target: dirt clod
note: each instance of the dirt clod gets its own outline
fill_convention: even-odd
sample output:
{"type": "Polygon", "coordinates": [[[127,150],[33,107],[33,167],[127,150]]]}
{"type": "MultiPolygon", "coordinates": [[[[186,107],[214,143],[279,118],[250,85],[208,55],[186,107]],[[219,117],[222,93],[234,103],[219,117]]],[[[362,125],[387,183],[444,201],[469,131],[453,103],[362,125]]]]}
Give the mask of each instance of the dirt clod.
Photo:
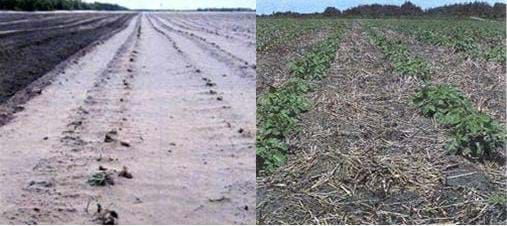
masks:
{"type": "Polygon", "coordinates": [[[209,198],[208,201],[211,202],[223,202],[230,201],[230,199],[224,196],[222,196],[218,198],[209,198]]]}
{"type": "Polygon", "coordinates": [[[128,179],[132,179],[133,177],[133,176],[129,171],[128,173],[128,168],[125,166],[124,165],[121,171],[120,171],[118,175],[119,177],[123,177],[128,179]]]}
{"type": "Polygon", "coordinates": [[[115,140],[114,137],[115,136],[118,134],[117,131],[113,130],[108,132],[105,134],[104,142],[109,143],[113,142],[115,140]]]}
{"type": "Polygon", "coordinates": [[[101,205],[99,204],[96,205],[98,206],[97,209],[96,216],[94,220],[98,223],[104,225],[117,225],[118,223],[118,217],[119,217],[116,211],[111,210],[107,209],[102,209],[101,205]]]}
{"type": "Polygon", "coordinates": [[[121,141],[120,144],[122,146],[126,147],[130,147],[131,146],[130,143],[129,143],[125,141],[121,141]]]}

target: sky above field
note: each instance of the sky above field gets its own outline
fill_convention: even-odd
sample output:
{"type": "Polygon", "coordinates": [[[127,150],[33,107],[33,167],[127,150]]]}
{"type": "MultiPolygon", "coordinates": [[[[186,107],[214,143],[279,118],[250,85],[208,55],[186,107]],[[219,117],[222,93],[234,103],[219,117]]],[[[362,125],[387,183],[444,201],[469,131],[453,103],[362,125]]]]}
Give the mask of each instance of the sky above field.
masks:
{"type": "MultiPolygon", "coordinates": [[[[257,0],[257,14],[269,14],[275,11],[293,11],[303,13],[322,12],[328,6],[333,6],[341,10],[347,9],[358,5],[367,4],[372,4],[376,3],[381,4],[390,4],[399,5],[403,4],[406,0],[320,0],[316,1],[300,0],[257,0]]],[[[438,6],[463,2],[473,2],[475,1],[465,0],[460,1],[458,0],[411,0],[411,2],[425,9],[438,6]]],[[[481,0],[481,2],[486,2],[493,4],[496,2],[504,2],[501,0],[481,0]]]]}
{"type": "Polygon", "coordinates": [[[178,9],[183,10],[187,9],[208,8],[234,8],[238,7],[255,9],[256,5],[256,0],[83,0],[86,2],[94,2],[96,1],[106,3],[112,3],[120,5],[126,7],[130,9],[178,9]]]}

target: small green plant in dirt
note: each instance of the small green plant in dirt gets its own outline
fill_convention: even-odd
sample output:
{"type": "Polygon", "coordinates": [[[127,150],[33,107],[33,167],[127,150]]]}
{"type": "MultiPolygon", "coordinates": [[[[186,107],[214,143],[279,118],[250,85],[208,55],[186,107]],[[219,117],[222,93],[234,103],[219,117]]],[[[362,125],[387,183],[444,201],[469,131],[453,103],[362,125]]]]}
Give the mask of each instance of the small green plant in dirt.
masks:
{"type": "Polygon", "coordinates": [[[340,34],[339,31],[331,34],[328,38],[314,47],[311,51],[300,58],[291,62],[289,65],[293,77],[287,81],[284,85],[265,94],[257,98],[257,123],[256,154],[258,159],[261,159],[263,169],[269,173],[286,163],[287,158],[288,146],[286,142],[286,137],[298,129],[299,119],[299,115],[308,110],[310,106],[310,102],[304,95],[310,91],[309,81],[322,79],[331,65],[338,47],[340,34]]]}
{"type": "Polygon", "coordinates": [[[428,117],[434,117],[440,123],[450,128],[451,136],[448,141],[447,148],[449,152],[475,157],[480,157],[491,154],[491,152],[502,146],[504,142],[505,136],[504,130],[487,115],[477,111],[467,97],[455,87],[444,85],[426,85],[413,96],[413,101],[421,110],[424,115],[428,117]]]}
{"type": "Polygon", "coordinates": [[[507,206],[507,195],[503,193],[495,193],[493,194],[492,194],[488,197],[487,202],[492,205],[505,206],[507,206]]]}
{"type": "Polygon", "coordinates": [[[413,98],[413,102],[419,107],[420,107],[423,114],[428,117],[432,117],[435,116],[438,120],[442,121],[446,121],[445,117],[450,110],[457,109],[462,109],[466,111],[471,111],[473,108],[471,102],[455,87],[447,85],[428,85],[423,87],[417,91],[413,98]]]}
{"type": "Polygon", "coordinates": [[[490,49],[484,53],[484,57],[485,59],[494,61],[499,62],[505,62],[506,60],[506,48],[503,46],[497,46],[499,47],[494,47],[490,49]]]}
{"type": "Polygon", "coordinates": [[[293,75],[297,77],[309,80],[322,79],[325,75],[335,57],[336,50],[339,46],[339,34],[335,33],[319,45],[314,48],[310,53],[306,54],[301,58],[297,60],[293,61],[289,63],[289,68],[293,75]]]}
{"type": "Polygon", "coordinates": [[[383,27],[410,35],[419,41],[426,43],[445,47],[457,52],[461,52],[469,56],[476,58],[483,58],[489,61],[505,63],[505,45],[498,45],[498,43],[504,43],[506,34],[505,29],[505,23],[500,22],[486,21],[462,20],[425,20],[377,20],[371,23],[378,27],[383,27]]]}
{"type": "Polygon", "coordinates": [[[257,156],[263,159],[266,170],[270,171],[284,164],[286,160],[287,145],[284,141],[284,137],[297,128],[297,116],[309,108],[310,104],[304,94],[309,91],[309,87],[305,80],[294,78],[288,81],[283,87],[271,92],[257,98],[257,106],[258,126],[256,150],[257,156]]]}
{"type": "Polygon", "coordinates": [[[430,78],[430,68],[427,62],[419,58],[414,57],[410,55],[408,48],[399,41],[393,40],[388,39],[384,36],[375,31],[371,28],[369,28],[368,31],[371,39],[375,45],[379,47],[382,51],[389,59],[391,61],[395,71],[396,72],[402,75],[410,76],[414,76],[418,77],[424,81],[428,81],[430,78]]]}
{"type": "Polygon", "coordinates": [[[99,186],[114,185],[114,181],[111,174],[105,171],[100,171],[92,174],[88,180],[87,183],[92,186],[99,186]]]}

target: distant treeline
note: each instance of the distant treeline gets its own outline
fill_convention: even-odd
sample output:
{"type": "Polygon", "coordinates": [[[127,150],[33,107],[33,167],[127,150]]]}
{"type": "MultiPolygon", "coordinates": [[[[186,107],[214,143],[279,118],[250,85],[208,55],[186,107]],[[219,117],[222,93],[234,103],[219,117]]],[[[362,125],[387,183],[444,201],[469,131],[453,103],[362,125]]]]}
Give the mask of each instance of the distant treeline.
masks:
{"type": "Polygon", "coordinates": [[[32,11],[39,11],[62,10],[129,10],[126,8],[115,4],[99,3],[98,2],[92,3],[87,3],[80,0],[0,0],[0,10],[9,10],[32,11]]]}
{"type": "Polygon", "coordinates": [[[496,3],[492,6],[484,2],[460,3],[432,8],[425,10],[408,1],[401,6],[395,5],[383,5],[379,4],[361,5],[342,11],[334,7],[327,7],[324,12],[318,13],[303,14],[289,11],[287,12],[275,12],[269,15],[262,15],[260,16],[279,17],[349,17],[372,18],[395,17],[422,17],[426,16],[431,17],[472,17],[491,18],[496,19],[501,18],[505,18],[506,14],[506,4],[502,3],[496,3]]]}
{"type": "Polygon", "coordinates": [[[197,11],[215,11],[222,12],[239,11],[255,11],[254,9],[246,8],[198,8],[197,11]]]}

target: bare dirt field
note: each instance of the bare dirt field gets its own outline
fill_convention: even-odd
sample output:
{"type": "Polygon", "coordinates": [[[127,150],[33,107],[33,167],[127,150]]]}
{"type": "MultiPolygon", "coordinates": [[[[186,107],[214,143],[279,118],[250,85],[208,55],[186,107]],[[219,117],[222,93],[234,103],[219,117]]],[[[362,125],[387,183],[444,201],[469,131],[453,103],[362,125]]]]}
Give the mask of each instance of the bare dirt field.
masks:
{"type": "Polygon", "coordinates": [[[20,55],[12,55],[2,48],[0,52],[0,102],[0,115],[3,126],[0,127],[0,224],[72,224],[95,223],[146,224],[255,224],[255,14],[247,13],[160,13],[114,14],[36,15],[37,19],[18,15],[10,20],[8,16],[0,15],[0,45],[7,46],[20,55]],[[39,66],[26,63],[16,65],[17,60],[28,58],[39,66]]]}

